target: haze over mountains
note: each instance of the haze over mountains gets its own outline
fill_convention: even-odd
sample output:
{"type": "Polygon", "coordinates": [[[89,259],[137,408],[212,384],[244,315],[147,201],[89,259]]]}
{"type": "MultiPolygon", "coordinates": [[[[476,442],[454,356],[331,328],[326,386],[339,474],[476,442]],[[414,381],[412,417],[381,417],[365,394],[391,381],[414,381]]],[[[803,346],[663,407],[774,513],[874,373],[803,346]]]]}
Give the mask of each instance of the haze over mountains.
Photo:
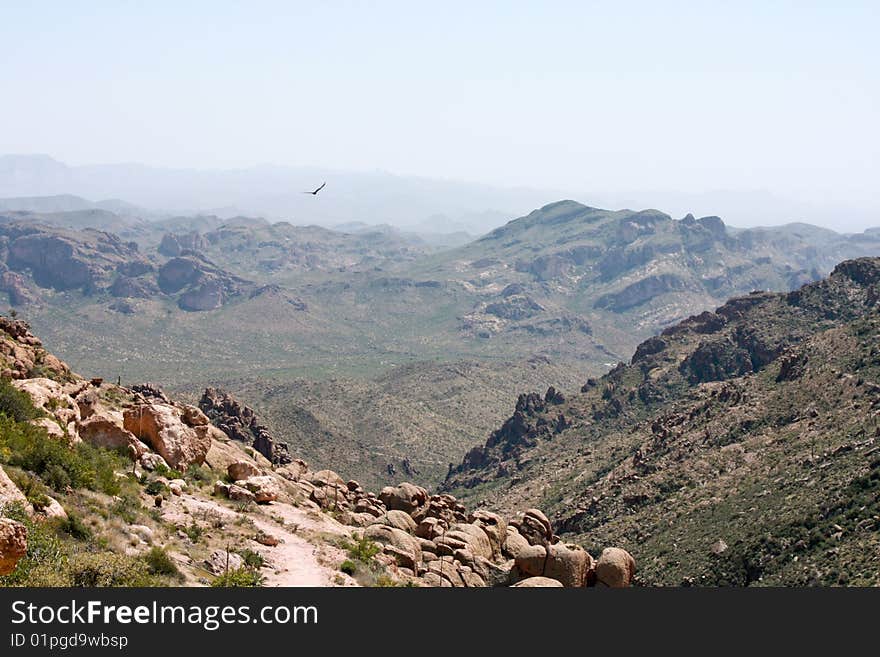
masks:
{"type": "Polygon", "coordinates": [[[147,218],[183,214],[213,214],[226,218],[238,215],[258,216],[300,224],[317,224],[330,227],[353,222],[387,224],[417,232],[436,233],[467,232],[476,237],[555,198],[576,198],[598,208],[660,208],[673,215],[720,215],[732,226],[765,226],[796,222],[816,223],[843,232],[857,232],[880,224],[880,208],[864,204],[805,202],[754,189],[706,191],[693,193],[639,189],[624,192],[590,188],[508,188],[460,181],[398,175],[381,171],[366,172],[338,171],[317,168],[266,165],[224,170],[171,169],[132,163],[70,166],[47,155],[0,155],[0,209],[26,209],[56,211],[97,208],[147,218]],[[300,193],[326,180],[331,183],[319,202],[300,193]],[[72,195],[83,198],[40,202],[44,206],[33,206],[27,197],[38,197],[72,195]],[[9,197],[17,198],[18,203],[9,203],[9,197]]]}

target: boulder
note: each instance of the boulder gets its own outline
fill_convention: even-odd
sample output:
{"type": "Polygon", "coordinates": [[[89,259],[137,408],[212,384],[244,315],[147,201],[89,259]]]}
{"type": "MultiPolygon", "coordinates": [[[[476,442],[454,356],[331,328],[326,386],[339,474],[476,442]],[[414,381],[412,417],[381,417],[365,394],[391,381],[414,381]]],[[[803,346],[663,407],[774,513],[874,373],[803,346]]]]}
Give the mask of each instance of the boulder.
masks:
{"type": "Polygon", "coordinates": [[[595,570],[597,582],[603,585],[614,588],[629,587],[635,574],[636,566],[634,558],[624,549],[611,547],[604,549],[596,563],[595,570]]]}
{"type": "Polygon", "coordinates": [[[418,525],[414,533],[418,537],[430,540],[442,535],[447,527],[438,519],[433,517],[429,517],[422,520],[418,525]]]}
{"type": "Polygon", "coordinates": [[[507,537],[507,522],[505,518],[495,513],[483,510],[479,510],[472,513],[469,519],[471,524],[481,528],[489,539],[492,550],[492,558],[496,559],[500,558],[502,551],[502,547],[507,537]]]}
{"type": "Polygon", "coordinates": [[[420,544],[416,538],[399,529],[387,525],[377,524],[368,526],[363,531],[364,537],[378,544],[385,546],[391,546],[408,554],[410,560],[417,565],[422,562],[422,553],[420,544]]]}
{"type": "Polygon", "coordinates": [[[514,560],[509,560],[498,564],[481,557],[474,557],[471,567],[483,580],[488,587],[495,587],[508,586],[512,578],[512,571],[514,567],[514,560]]]}
{"type": "Polygon", "coordinates": [[[147,450],[147,446],[132,433],[124,428],[122,414],[105,411],[93,411],[87,418],[78,424],[78,434],[82,440],[96,446],[113,449],[122,448],[138,460],[147,450]]]}
{"type": "Polygon", "coordinates": [[[189,466],[203,463],[211,446],[211,437],[207,426],[191,428],[182,421],[180,411],[172,405],[157,403],[149,403],[126,410],[124,414],[124,428],[149,445],[162,456],[169,466],[178,470],[185,471],[189,466]]]}
{"type": "Polygon", "coordinates": [[[541,545],[532,545],[521,550],[514,560],[516,567],[521,574],[528,576],[543,576],[547,559],[547,548],[541,545]]]}
{"type": "Polygon", "coordinates": [[[264,475],[262,476],[252,476],[243,482],[244,487],[254,495],[254,501],[263,504],[276,501],[280,494],[280,487],[273,477],[264,475]]]}
{"type": "Polygon", "coordinates": [[[518,528],[520,534],[532,545],[548,545],[552,540],[552,529],[549,520],[544,513],[535,508],[526,510],[518,528]]]}
{"type": "Polygon", "coordinates": [[[346,481],[334,471],[325,469],[314,473],[310,479],[311,483],[317,486],[328,486],[337,485],[347,490],[346,481]]]}
{"type": "Polygon", "coordinates": [[[256,465],[251,462],[240,460],[227,465],[227,475],[234,481],[238,481],[247,479],[251,477],[259,476],[263,473],[256,465]]]}
{"type": "Polygon", "coordinates": [[[190,405],[184,405],[182,411],[182,419],[189,427],[206,426],[210,424],[210,420],[198,407],[190,405]]]}
{"type": "Polygon", "coordinates": [[[137,460],[143,468],[149,471],[153,471],[161,466],[167,468],[168,465],[164,459],[158,454],[147,451],[137,460]]]}
{"type": "Polygon", "coordinates": [[[575,544],[558,544],[549,545],[546,549],[547,555],[543,575],[559,581],[566,587],[573,588],[578,588],[586,585],[588,572],[592,569],[593,561],[589,553],[580,546],[575,544]]]}
{"type": "Polygon", "coordinates": [[[375,518],[370,524],[384,524],[406,532],[409,534],[414,534],[417,527],[415,522],[410,515],[402,511],[396,510],[390,510],[375,518]]]}
{"type": "Polygon", "coordinates": [[[27,554],[27,528],[21,523],[8,518],[0,518],[0,576],[9,574],[14,570],[19,560],[27,554]]]}
{"type": "Polygon", "coordinates": [[[467,548],[472,554],[489,559],[493,559],[493,551],[491,543],[488,537],[481,527],[471,524],[459,523],[451,526],[450,530],[446,532],[444,536],[437,538],[436,541],[439,545],[444,543],[453,546],[449,539],[463,542],[465,546],[458,546],[467,548]]]}
{"type": "Polygon", "coordinates": [[[465,583],[462,577],[459,569],[451,559],[441,559],[432,561],[428,565],[428,572],[433,573],[447,581],[451,586],[459,588],[465,587],[465,583]]]}
{"type": "Polygon", "coordinates": [[[300,459],[295,459],[290,463],[281,467],[276,470],[277,474],[291,481],[298,481],[309,472],[307,463],[300,459]]]}
{"type": "MultiPolygon", "coordinates": [[[[255,495],[250,490],[234,484],[228,486],[227,492],[228,498],[233,501],[242,502],[255,502],[255,495]]],[[[215,489],[216,491],[216,484],[215,489]]]]}
{"type": "Polygon", "coordinates": [[[513,587],[563,587],[562,583],[556,580],[547,577],[539,576],[531,577],[520,581],[513,585],[513,587]]]}
{"type": "Polygon", "coordinates": [[[222,575],[228,570],[230,571],[242,567],[243,563],[242,557],[236,553],[230,552],[223,550],[217,550],[212,553],[209,558],[203,562],[209,571],[216,575],[222,575]]]}
{"type": "Polygon", "coordinates": [[[62,505],[55,499],[47,496],[48,502],[43,505],[39,510],[39,516],[48,519],[59,519],[66,520],[68,515],[62,505]]]}
{"type": "Polygon", "coordinates": [[[405,481],[397,486],[389,486],[382,489],[379,495],[379,499],[391,510],[400,510],[411,514],[414,511],[427,503],[429,496],[425,489],[405,481]]]}
{"type": "Polygon", "coordinates": [[[516,558],[520,551],[530,546],[528,540],[521,535],[516,528],[508,525],[506,537],[502,546],[502,553],[509,558],[516,558]]]}

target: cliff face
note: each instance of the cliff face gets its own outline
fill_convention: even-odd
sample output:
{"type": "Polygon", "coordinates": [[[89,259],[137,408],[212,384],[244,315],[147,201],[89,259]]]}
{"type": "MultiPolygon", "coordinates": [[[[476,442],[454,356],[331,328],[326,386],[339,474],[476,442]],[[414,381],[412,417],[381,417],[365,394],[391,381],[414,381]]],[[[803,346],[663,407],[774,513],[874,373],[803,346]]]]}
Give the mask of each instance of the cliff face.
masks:
{"type": "Polygon", "coordinates": [[[514,416],[451,471],[444,488],[498,509],[512,508],[526,499],[541,499],[564,536],[621,544],[648,562],[643,572],[646,581],[658,583],[745,584],[877,583],[877,441],[880,431],[880,259],[866,258],[841,263],[828,278],[787,294],[753,294],[679,323],[640,345],[632,359],[555,405],[536,395],[520,397],[514,416]]]}

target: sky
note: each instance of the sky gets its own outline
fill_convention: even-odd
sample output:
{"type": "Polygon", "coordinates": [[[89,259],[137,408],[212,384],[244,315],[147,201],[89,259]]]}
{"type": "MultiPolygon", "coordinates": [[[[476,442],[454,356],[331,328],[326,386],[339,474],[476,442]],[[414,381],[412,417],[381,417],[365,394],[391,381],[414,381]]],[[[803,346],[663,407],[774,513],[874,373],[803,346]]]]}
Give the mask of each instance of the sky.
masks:
{"type": "Polygon", "coordinates": [[[501,185],[583,191],[587,195],[623,195],[632,190],[695,194],[717,191],[759,190],[800,202],[878,210],[877,182],[880,178],[880,2],[529,2],[167,2],[35,2],[0,2],[0,153],[46,153],[69,164],[132,162],[171,167],[240,168],[268,164],[389,172],[501,185]]]}

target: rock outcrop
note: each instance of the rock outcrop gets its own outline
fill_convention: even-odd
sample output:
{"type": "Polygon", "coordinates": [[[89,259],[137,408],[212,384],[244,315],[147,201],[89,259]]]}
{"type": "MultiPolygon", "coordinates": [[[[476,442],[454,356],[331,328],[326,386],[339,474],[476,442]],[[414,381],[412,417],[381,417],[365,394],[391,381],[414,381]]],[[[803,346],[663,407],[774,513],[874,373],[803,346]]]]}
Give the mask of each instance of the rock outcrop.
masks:
{"type": "Polygon", "coordinates": [[[170,467],[183,471],[187,470],[190,466],[203,463],[211,445],[211,439],[206,427],[200,425],[190,426],[185,423],[185,415],[179,408],[167,404],[154,403],[138,405],[125,411],[124,416],[124,428],[153,449],[165,460],[170,467]]]}
{"type": "Polygon", "coordinates": [[[206,388],[198,406],[210,419],[213,424],[233,439],[252,447],[275,465],[284,465],[292,462],[287,445],[274,439],[267,428],[261,424],[251,408],[242,404],[230,394],[216,388],[206,388]]]}
{"type": "Polygon", "coordinates": [[[27,554],[27,529],[22,523],[6,518],[0,517],[0,576],[7,575],[14,570],[19,560],[27,554]]]}

